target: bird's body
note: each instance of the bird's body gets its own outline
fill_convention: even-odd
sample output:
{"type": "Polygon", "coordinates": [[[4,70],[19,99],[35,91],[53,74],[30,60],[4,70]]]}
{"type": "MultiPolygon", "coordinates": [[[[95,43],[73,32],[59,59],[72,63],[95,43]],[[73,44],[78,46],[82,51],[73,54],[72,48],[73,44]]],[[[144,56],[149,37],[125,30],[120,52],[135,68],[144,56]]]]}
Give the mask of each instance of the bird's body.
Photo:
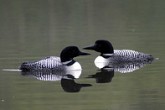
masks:
{"type": "Polygon", "coordinates": [[[75,46],[70,46],[65,48],[64,48],[61,53],[60,57],[54,56],[47,57],[37,61],[29,62],[25,62],[21,64],[20,69],[20,70],[24,71],[39,70],[50,70],[50,69],[54,71],[61,71],[76,70],[80,70],[82,69],[80,64],[72,58],[82,55],[88,55],[90,54],[79,51],[79,49],[75,46]]]}
{"type": "Polygon", "coordinates": [[[79,63],[75,61],[73,64],[66,66],[66,64],[71,63],[71,61],[65,62],[62,63],[60,59],[60,57],[52,56],[51,57],[47,57],[38,61],[30,62],[24,62],[21,66],[21,70],[37,70],[50,69],[55,71],[59,71],[74,70],[80,70],[82,69],[80,64],[79,63]]]}
{"type": "Polygon", "coordinates": [[[155,59],[154,58],[152,55],[148,54],[147,54],[133,50],[128,49],[118,50],[114,50],[112,45],[109,41],[105,40],[97,40],[93,46],[90,46],[83,49],[94,50],[101,53],[98,57],[97,56],[94,62],[96,63],[105,64],[102,66],[108,65],[110,63],[122,63],[139,62],[151,62],[155,59]],[[103,62],[105,63],[102,63],[103,62]]]}
{"type": "Polygon", "coordinates": [[[21,67],[19,68],[24,71],[32,70],[36,70],[51,69],[55,69],[60,71],[64,70],[64,66],[61,62],[60,57],[52,56],[51,57],[47,57],[40,60],[39,61],[27,62],[22,63],[21,67]]]}
{"type": "Polygon", "coordinates": [[[129,62],[127,63],[134,62],[149,62],[153,60],[154,59],[152,55],[143,53],[141,52],[136,51],[132,50],[125,49],[121,50],[114,50],[114,53],[112,54],[105,54],[103,55],[107,57],[99,56],[95,59],[95,62],[106,62],[117,63],[121,63],[125,62],[123,63],[129,62]]]}
{"type": "Polygon", "coordinates": [[[131,62],[134,61],[132,62],[150,61],[154,59],[152,55],[143,53],[141,52],[136,51],[132,50],[124,49],[126,50],[114,50],[114,60],[116,61],[123,62],[121,61],[128,62],[126,61],[131,62]]]}

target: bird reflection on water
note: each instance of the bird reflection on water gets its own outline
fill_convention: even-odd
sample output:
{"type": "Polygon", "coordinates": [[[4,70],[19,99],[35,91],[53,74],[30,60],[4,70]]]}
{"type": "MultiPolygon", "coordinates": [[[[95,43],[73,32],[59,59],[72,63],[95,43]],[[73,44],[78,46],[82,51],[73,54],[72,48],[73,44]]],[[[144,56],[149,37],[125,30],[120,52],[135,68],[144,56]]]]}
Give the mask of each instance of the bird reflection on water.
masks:
{"type": "Polygon", "coordinates": [[[80,91],[82,87],[89,87],[93,85],[89,84],[80,84],[76,83],[74,79],[75,79],[73,76],[68,74],[69,75],[67,75],[61,79],[61,85],[64,91],[69,92],[79,92],[80,91]]]}
{"type": "Polygon", "coordinates": [[[92,75],[90,75],[86,78],[94,78],[96,79],[96,83],[107,83],[111,82],[115,72],[124,73],[129,73],[134,72],[134,71],[139,69],[143,67],[148,64],[150,64],[153,62],[151,61],[144,61],[140,62],[124,62],[120,63],[108,62],[110,63],[104,62],[95,62],[95,66],[100,69],[99,70],[99,71],[95,73],[97,74],[92,75]]]}
{"type": "Polygon", "coordinates": [[[79,78],[81,74],[82,71],[80,70],[66,71],[68,72],[62,71],[64,72],[55,72],[49,69],[44,69],[46,70],[42,70],[36,71],[38,70],[32,71],[22,72],[20,73],[24,76],[31,76],[39,80],[44,81],[59,81],[61,82],[61,86],[65,92],[78,92],[82,89],[81,88],[85,87],[89,87],[93,85],[89,84],[79,84],[74,81],[79,78]]]}
{"type": "Polygon", "coordinates": [[[108,62],[95,62],[95,66],[100,69],[103,68],[113,68],[115,72],[125,73],[129,73],[139,69],[143,67],[148,64],[151,64],[153,62],[151,61],[144,61],[138,62],[134,61],[136,62],[126,62],[116,63],[112,62],[106,63],[108,62]]]}
{"type": "Polygon", "coordinates": [[[112,79],[114,75],[114,69],[112,68],[106,69],[106,67],[105,67],[101,69],[97,72],[95,73],[97,74],[91,75],[90,75],[86,78],[95,78],[96,79],[96,83],[106,83],[111,82],[112,79]]]}

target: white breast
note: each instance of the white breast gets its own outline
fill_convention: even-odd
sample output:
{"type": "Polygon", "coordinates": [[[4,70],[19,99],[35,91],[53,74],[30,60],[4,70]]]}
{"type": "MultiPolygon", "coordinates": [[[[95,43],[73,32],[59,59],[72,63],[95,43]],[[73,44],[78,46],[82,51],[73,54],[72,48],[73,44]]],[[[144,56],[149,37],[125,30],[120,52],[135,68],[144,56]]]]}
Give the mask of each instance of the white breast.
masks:
{"type": "Polygon", "coordinates": [[[95,61],[94,62],[96,67],[101,68],[102,68],[108,65],[110,61],[109,60],[104,58],[105,57],[99,56],[95,59],[95,61]]]}
{"type": "Polygon", "coordinates": [[[69,66],[65,66],[66,70],[67,71],[78,70],[82,70],[81,65],[77,62],[75,62],[75,63],[69,66]]]}

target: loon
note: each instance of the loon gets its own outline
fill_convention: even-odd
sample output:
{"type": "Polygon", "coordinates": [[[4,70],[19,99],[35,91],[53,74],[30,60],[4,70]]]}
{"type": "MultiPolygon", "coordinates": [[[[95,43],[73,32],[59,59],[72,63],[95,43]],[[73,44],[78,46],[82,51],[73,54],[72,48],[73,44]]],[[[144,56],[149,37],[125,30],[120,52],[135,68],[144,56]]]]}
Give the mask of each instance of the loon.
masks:
{"type": "Polygon", "coordinates": [[[77,48],[79,47],[73,46],[69,46],[65,48],[61,51],[60,57],[53,56],[47,57],[38,61],[30,62],[25,62],[21,64],[20,69],[21,71],[25,71],[42,70],[49,70],[51,69],[53,71],[61,71],[76,70],[80,70],[82,69],[80,64],[72,58],[82,55],[90,55],[90,54],[83,52],[82,52],[77,48]]]}
{"type": "Polygon", "coordinates": [[[155,59],[154,58],[152,55],[148,54],[147,54],[133,50],[126,49],[120,50],[114,50],[112,45],[109,41],[105,40],[97,40],[94,45],[83,48],[89,50],[94,50],[101,53],[100,56],[97,57],[94,62],[96,63],[94,64],[101,62],[108,63],[103,65],[108,65],[110,63],[122,63],[139,62],[151,62],[155,59]]]}

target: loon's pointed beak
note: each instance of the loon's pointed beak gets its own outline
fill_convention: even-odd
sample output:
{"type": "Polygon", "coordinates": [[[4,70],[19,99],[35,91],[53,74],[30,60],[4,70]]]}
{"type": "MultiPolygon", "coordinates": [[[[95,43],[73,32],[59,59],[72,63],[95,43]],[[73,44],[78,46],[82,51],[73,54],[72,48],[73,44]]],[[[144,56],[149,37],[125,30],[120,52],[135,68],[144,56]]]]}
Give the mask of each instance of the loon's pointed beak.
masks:
{"type": "Polygon", "coordinates": [[[79,55],[91,55],[89,53],[81,52],[80,50],[79,55]]]}
{"type": "Polygon", "coordinates": [[[93,46],[89,46],[82,49],[91,50],[95,50],[95,45],[91,45],[93,46]]]}

